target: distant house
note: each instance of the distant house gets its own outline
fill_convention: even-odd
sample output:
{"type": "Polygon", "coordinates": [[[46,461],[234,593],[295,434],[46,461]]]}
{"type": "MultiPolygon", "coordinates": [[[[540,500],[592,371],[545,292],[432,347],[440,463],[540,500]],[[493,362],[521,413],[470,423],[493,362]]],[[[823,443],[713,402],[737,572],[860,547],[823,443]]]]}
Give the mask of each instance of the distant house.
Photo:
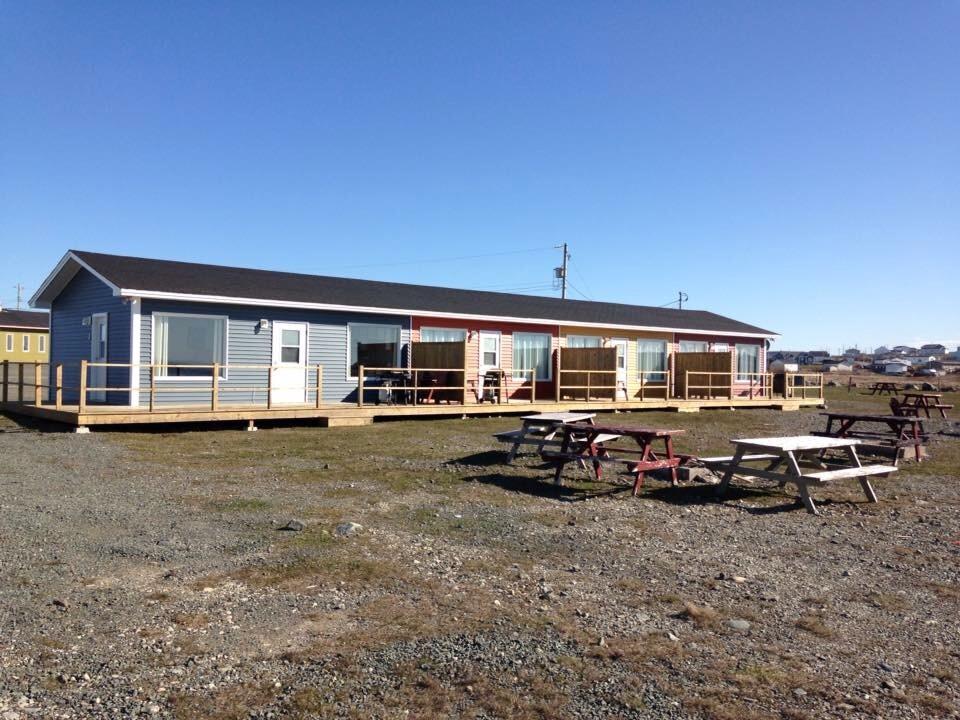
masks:
{"type": "Polygon", "coordinates": [[[35,362],[48,363],[49,326],[49,313],[0,309],[0,361],[37,363],[35,362]]]}
{"type": "Polygon", "coordinates": [[[861,351],[857,348],[848,348],[843,352],[843,356],[849,358],[855,358],[861,355],[861,351]]]}
{"type": "Polygon", "coordinates": [[[845,358],[829,358],[822,363],[822,372],[848,372],[852,371],[854,367],[853,363],[845,358]]]}
{"type": "Polygon", "coordinates": [[[947,354],[947,348],[941,344],[924,344],[919,349],[918,354],[923,355],[941,356],[947,354]]]}
{"type": "Polygon", "coordinates": [[[910,363],[898,360],[884,362],[883,369],[883,373],[890,375],[903,375],[909,373],[911,369],[910,363]]]}
{"type": "Polygon", "coordinates": [[[898,355],[913,355],[918,352],[917,348],[909,346],[901,345],[896,345],[892,350],[892,352],[898,355]]]}
{"type": "Polygon", "coordinates": [[[881,356],[890,354],[891,350],[885,346],[880,346],[874,349],[874,356],[881,356]]]}
{"type": "Polygon", "coordinates": [[[831,355],[827,352],[822,350],[815,350],[813,351],[807,351],[799,353],[796,353],[795,360],[798,364],[807,365],[815,365],[820,364],[829,359],[831,355]]]}

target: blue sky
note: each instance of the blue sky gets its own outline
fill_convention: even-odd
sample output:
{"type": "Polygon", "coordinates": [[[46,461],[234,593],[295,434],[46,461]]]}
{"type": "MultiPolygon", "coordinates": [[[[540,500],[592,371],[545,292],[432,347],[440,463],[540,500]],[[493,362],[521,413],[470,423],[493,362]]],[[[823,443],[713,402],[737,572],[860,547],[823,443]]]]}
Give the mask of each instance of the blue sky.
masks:
{"type": "Polygon", "coordinates": [[[18,281],[31,293],[67,248],[422,283],[547,293],[562,241],[571,244],[573,296],[659,306],[685,290],[690,304],[782,332],[779,348],[960,341],[960,2],[298,3],[225,2],[80,3],[4,0],[0,10],[0,300],[11,305],[18,281]]]}

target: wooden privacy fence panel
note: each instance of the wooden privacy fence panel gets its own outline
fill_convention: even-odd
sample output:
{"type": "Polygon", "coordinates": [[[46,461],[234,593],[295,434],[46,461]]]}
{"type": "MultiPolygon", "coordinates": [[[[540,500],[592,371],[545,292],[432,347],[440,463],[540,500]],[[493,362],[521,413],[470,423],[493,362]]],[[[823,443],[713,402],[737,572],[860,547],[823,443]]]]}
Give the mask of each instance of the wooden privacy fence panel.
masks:
{"type": "Polygon", "coordinates": [[[439,369],[448,368],[452,370],[426,371],[418,374],[418,384],[429,387],[433,385],[438,389],[431,396],[436,401],[444,400],[448,402],[466,402],[466,365],[467,345],[466,341],[448,341],[446,342],[414,342],[410,344],[411,362],[411,369],[439,369]]]}
{"type": "Polygon", "coordinates": [[[45,363],[4,361],[0,365],[0,402],[22,403],[36,403],[37,399],[43,402],[49,399],[49,364],[45,363]]]}
{"type": "Polygon", "coordinates": [[[616,400],[616,374],[617,350],[614,346],[604,348],[561,348],[557,350],[558,401],[564,399],[599,399],[616,400]]]}
{"type": "Polygon", "coordinates": [[[678,352],[673,355],[674,361],[675,395],[682,398],[712,398],[719,397],[728,398],[732,396],[732,354],[717,352],[678,352]]]}

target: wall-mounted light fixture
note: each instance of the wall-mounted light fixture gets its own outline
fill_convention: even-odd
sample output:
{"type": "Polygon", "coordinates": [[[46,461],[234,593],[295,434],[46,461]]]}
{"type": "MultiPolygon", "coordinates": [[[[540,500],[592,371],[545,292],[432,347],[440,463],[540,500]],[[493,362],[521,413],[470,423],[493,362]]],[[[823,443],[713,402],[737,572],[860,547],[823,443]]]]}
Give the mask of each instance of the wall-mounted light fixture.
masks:
{"type": "Polygon", "coordinates": [[[268,329],[269,325],[269,320],[265,318],[263,318],[259,320],[259,329],[264,330],[268,329]]]}
{"type": "Polygon", "coordinates": [[[92,321],[90,316],[84,316],[81,320],[81,325],[85,327],[90,326],[92,321]]]}

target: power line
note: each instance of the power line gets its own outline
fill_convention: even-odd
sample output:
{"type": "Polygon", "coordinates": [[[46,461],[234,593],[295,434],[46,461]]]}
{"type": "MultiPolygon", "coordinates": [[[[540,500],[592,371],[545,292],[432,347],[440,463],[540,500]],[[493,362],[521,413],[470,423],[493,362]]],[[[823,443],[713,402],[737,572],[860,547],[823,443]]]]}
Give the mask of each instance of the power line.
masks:
{"type": "Polygon", "coordinates": [[[573,283],[568,281],[568,285],[585,299],[589,301],[589,300],[593,300],[592,299],[576,287],[573,283]]]}
{"type": "MultiPolygon", "coordinates": [[[[572,266],[577,275],[583,283],[589,293],[592,295],[592,290],[589,285],[582,273],[580,273],[578,264],[577,266],[572,266]]],[[[571,259],[571,266],[572,264],[572,257],[571,259]]]]}
{"type": "Polygon", "coordinates": [[[431,258],[407,261],[364,264],[337,266],[328,267],[327,270],[334,269],[355,269],[379,267],[391,267],[405,265],[418,265],[426,263],[433,263],[456,262],[466,260],[539,252],[552,248],[552,246],[543,247],[470,255],[441,258],[431,258]]]}

